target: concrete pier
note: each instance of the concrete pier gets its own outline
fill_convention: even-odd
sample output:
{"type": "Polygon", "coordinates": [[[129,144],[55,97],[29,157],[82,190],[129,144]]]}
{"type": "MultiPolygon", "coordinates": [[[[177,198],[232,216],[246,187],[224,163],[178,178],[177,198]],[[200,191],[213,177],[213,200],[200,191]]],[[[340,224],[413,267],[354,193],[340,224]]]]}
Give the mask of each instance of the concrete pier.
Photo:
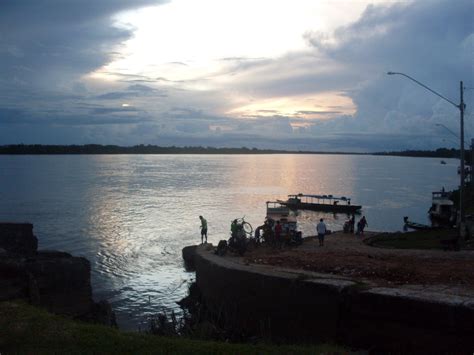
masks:
{"type": "Polygon", "coordinates": [[[456,296],[438,287],[423,286],[406,288],[398,287],[379,287],[346,277],[265,265],[249,264],[244,258],[233,256],[219,257],[208,247],[200,246],[195,249],[194,258],[197,284],[208,307],[216,314],[226,318],[231,325],[248,333],[277,340],[312,342],[323,341],[338,342],[358,348],[384,351],[467,352],[474,350],[474,295],[465,294],[456,296]]]}

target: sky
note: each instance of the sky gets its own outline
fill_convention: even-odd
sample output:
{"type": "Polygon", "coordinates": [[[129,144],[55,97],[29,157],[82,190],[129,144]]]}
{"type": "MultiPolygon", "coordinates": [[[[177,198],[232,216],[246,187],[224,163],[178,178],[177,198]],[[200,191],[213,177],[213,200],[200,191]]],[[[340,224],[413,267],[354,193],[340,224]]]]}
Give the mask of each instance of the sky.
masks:
{"type": "Polygon", "coordinates": [[[401,75],[387,75],[388,71],[405,73],[459,105],[461,80],[464,86],[466,145],[474,136],[474,0],[290,0],[2,0],[0,4],[0,144],[92,144],[237,147],[301,150],[369,152],[376,151],[459,147],[460,111],[455,106],[401,75]]]}

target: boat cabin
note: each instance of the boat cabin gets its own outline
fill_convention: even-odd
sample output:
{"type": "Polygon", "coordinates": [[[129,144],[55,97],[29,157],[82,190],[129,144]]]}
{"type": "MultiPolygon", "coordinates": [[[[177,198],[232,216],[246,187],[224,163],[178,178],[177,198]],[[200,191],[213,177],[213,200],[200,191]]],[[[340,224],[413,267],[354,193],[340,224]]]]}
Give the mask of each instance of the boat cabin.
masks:
{"type": "Polygon", "coordinates": [[[451,199],[451,192],[447,192],[443,191],[432,192],[432,205],[429,210],[429,214],[431,218],[446,222],[451,222],[454,214],[454,203],[451,199]]]}
{"type": "Polygon", "coordinates": [[[297,221],[295,216],[290,213],[290,208],[281,204],[281,201],[267,201],[266,204],[267,205],[266,222],[273,228],[278,220],[282,226],[283,238],[288,238],[293,234],[297,233],[297,221]]]}
{"type": "Polygon", "coordinates": [[[267,201],[266,204],[266,213],[267,217],[272,216],[278,217],[282,217],[289,216],[290,211],[289,207],[282,205],[280,201],[267,201]]]}
{"type": "Polygon", "coordinates": [[[358,213],[362,206],[358,205],[351,205],[351,199],[343,196],[341,197],[336,197],[332,195],[313,195],[300,193],[295,195],[288,195],[288,200],[280,202],[291,209],[301,209],[331,212],[334,213],[358,213]]]}
{"type": "Polygon", "coordinates": [[[341,197],[336,197],[332,195],[308,195],[300,193],[296,195],[288,195],[288,202],[298,203],[317,204],[337,205],[341,202],[345,205],[351,205],[351,199],[343,196],[341,197]]]}

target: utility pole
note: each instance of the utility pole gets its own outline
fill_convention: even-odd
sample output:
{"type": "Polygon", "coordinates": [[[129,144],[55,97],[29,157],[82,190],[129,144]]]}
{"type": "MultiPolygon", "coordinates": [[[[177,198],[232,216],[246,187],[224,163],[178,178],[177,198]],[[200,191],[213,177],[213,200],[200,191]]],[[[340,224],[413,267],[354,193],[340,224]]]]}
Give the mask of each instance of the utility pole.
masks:
{"type": "Polygon", "coordinates": [[[459,219],[458,223],[459,233],[459,240],[461,244],[464,243],[465,234],[466,230],[465,225],[465,198],[464,194],[465,186],[465,176],[464,131],[464,115],[465,105],[463,95],[464,90],[462,80],[460,83],[460,103],[459,105],[450,100],[412,77],[406,74],[398,72],[388,72],[387,75],[400,75],[405,77],[423,87],[444,100],[448,102],[460,110],[460,175],[459,198],[459,219]]]}
{"type": "Polygon", "coordinates": [[[465,198],[464,194],[465,186],[465,163],[464,140],[464,113],[465,107],[463,95],[463,83],[461,80],[460,85],[460,102],[459,106],[460,114],[460,167],[460,179],[461,183],[459,192],[460,192],[459,200],[460,206],[460,214],[459,218],[460,230],[460,242],[463,243],[465,235],[465,198]]]}

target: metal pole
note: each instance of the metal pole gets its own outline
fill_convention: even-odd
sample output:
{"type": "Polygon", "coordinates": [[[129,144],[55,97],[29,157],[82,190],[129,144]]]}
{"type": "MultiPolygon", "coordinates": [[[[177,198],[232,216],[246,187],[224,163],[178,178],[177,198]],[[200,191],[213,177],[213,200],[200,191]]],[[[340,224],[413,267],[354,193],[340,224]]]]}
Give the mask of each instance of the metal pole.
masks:
{"type": "Polygon", "coordinates": [[[461,162],[460,163],[460,194],[459,198],[460,218],[460,232],[461,242],[463,241],[464,235],[464,224],[465,220],[464,201],[464,190],[465,170],[464,147],[464,111],[463,88],[463,83],[461,80],[460,85],[460,105],[458,106],[460,111],[460,158],[461,162]]]}
{"type": "Polygon", "coordinates": [[[464,224],[465,220],[464,201],[464,182],[465,178],[464,147],[464,114],[465,106],[463,96],[463,81],[460,82],[460,104],[458,105],[452,101],[417,80],[406,74],[398,72],[387,72],[388,75],[402,75],[418,84],[451,104],[456,107],[460,110],[460,175],[459,198],[459,234],[461,243],[464,242],[464,231],[465,233],[464,224]]]}

